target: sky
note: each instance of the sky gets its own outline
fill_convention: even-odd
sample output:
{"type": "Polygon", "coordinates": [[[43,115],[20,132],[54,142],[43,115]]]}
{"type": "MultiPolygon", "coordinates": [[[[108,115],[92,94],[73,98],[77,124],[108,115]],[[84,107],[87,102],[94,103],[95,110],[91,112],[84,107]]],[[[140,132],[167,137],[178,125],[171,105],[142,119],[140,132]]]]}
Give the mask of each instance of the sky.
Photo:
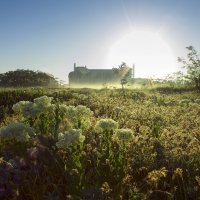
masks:
{"type": "MultiPolygon", "coordinates": [[[[200,11],[200,0],[0,0],[0,73],[18,69],[27,69],[45,71],[64,81],[68,82],[68,73],[73,70],[73,66],[75,62],[79,65],[87,66],[89,68],[111,68],[117,66],[109,66],[115,63],[112,59],[118,58],[117,62],[120,62],[120,56],[122,54],[134,57],[135,48],[141,44],[143,50],[146,48],[143,42],[150,34],[155,33],[159,36],[158,40],[162,39],[161,49],[163,45],[168,48],[165,52],[169,52],[176,58],[179,56],[184,57],[187,52],[185,46],[193,45],[200,52],[200,11]],[[139,33],[144,32],[143,36],[133,39],[139,33]],[[115,49],[117,43],[120,50],[115,49]],[[122,39],[128,35],[128,39],[122,39]],[[131,46],[123,46],[126,43],[131,46]]],[[[148,64],[148,56],[144,57],[141,48],[138,57],[146,61],[141,67],[139,62],[135,66],[136,76],[141,77],[152,76],[144,71],[153,71],[153,67],[148,64]]],[[[159,69],[161,71],[172,72],[166,66],[160,64],[159,69]]],[[[121,62],[127,62],[124,59],[121,62]]],[[[153,37],[149,37],[151,41],[153,37]]],[[[126,59],[126,57],[121,58],[126,59]]]]}

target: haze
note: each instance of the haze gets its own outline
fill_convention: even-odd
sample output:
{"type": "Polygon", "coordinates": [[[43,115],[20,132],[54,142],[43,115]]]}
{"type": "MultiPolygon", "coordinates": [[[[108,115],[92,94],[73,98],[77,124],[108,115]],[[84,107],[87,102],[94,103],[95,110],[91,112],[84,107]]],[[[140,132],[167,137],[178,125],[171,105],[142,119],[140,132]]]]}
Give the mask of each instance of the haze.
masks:
{"type": "Polygon", "coordinates": [[[168,73],[171,73],[179,68],[176,61],[176,57],[185,55],[185,47],[192,44],[199,52],[200,48],[200,40],[199,36],[200,30],[200,14],[199,10],[200,4],[199,0],[170,0],[166,1],[162,0],[142,0],[138,1],[132,0],[103,0],[99,1],[95,0],[77,0],[73,1],[67,0],[61,0],[57,1],[53,0],[20,0],[16,1],[10,0],[2,0],[0,3],[0,24],[1,28],[0,35],[0,73],[20,68],[26,69],[39,70],[50,73],[62,80],[67,81],[68,73],[73,70],[73,63],[75,62],[79,65],[86,65],[90,68],[111,68],[121,64],[121,62],[128,62],[129,65],[136,64],[136,77],[163,76],[168,73]],[[144,37],[136,37],[137,34],[142,32],[144,37]],[[157,39],[154,38],[152,43],[152,34],[157,35],[157,39]],[[123,39],[128,37],[133,39],[123,39]]]}

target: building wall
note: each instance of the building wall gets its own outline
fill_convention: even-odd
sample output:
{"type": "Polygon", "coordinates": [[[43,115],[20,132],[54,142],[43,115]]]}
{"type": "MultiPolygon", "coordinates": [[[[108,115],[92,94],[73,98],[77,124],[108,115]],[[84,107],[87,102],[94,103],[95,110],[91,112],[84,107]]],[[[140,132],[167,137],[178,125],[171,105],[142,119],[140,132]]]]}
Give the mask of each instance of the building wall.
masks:
{"type": "MultiPolygon", "coordinates": [[[[112,69],[89,69],[86,67],[78,67],[74,66],[74,71],[69,73],[69,84],[95,84],[114,83],[120,83],[120,81],[123,77],[124,76],[117,73],[112,69]]],[[[129,78],[131,78],[131,69],[130,67],[129,78]]]]}

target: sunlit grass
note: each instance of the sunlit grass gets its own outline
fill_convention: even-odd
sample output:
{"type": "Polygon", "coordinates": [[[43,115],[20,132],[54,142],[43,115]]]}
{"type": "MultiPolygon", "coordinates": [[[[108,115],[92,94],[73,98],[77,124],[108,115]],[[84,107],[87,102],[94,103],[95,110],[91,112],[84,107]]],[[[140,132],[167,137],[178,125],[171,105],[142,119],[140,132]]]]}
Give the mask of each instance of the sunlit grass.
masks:
{"type": "Polygon", "coordinates": [[[79,197],[100,199],[101,197],[115,199],[121,196],[125,199],[149,199],[159,195],[163,198],[186,199],[194,195],[198,196],[199,192],[198,186],[199,168],[199,154],[200,150],[199,131],[200,94],[192,92],[181,91],[177,93],[165,88],[161,93],[155,88],[135,84],[133,88],[106,89],[78,88],[46,89],[32,88],[4,89],[0,90],[1,121],[0,138],[1,149],[0,154],[2,158],[0,162],[0,169],[10,176],[5,176],[3,180],[9,190],[5,194],[6,199],[12,199],[18,191],[20,197],[29,199],[56,198],[64,199],[66,196],[79,197]],[[20,178],[21,182],[15,182],[15,179],[8,179],[13,173],[20,178]],[[15,104],[20,101],[27,101],[21,103],[15,104]]]}

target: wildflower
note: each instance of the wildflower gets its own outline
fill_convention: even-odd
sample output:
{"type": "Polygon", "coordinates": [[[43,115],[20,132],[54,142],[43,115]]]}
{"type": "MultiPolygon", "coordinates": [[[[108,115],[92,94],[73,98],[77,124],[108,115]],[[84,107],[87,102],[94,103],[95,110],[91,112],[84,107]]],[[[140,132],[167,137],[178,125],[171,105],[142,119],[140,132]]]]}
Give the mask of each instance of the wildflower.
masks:
{"type": "Polygon", "coordinates": [[[96,124],[95,128],[97,132],[109,131],[114,130],[118,128],[118,123],[115,121],[111,119],[100,119],[96,124]]]}
{"type": "Polygon", "coordinates": [[[63,104],[59,106],[59,107],[61,111],[67,119],[68,122],[71,128],[75,128],[79,129],[80,128],[84,130],[87,130],[91,124],[91,118],[93,114],[93,113],[90,109],[85,106],[80,105],[76,107],[72,106],[67,106],[63,104]]]}
{"type": "Polygon", "coordinates": [[[148,173],[148,181],[152,183],[157,184],[161,178],[166,177],[167,176],[167,172],[168,172],[164,166],[163,168],[162,168],[159,170],[154,170],[148,173]]]}
{"type": "Polygon", "coordinates": [[[21,101],[19,102],[15,104],[14,104],[12,108],[14,112],[19,113],[23,111],[24,106],[28,105],[32,102],[26,101],[21,101]]]}
{"type": "Polygon", "coordinates": [[[46,111],[49,113],[47,114],[54,115],[56,109],[56,105],[54,104],[49,105],[46,109],[46,111]]]}
{"type": "Polygon", "coordinates": [[[68,111],[69,107],[73,107],[74,109],[74,106],[68,106],[64,104],[59,104],[59,107],[60,111],[64,112],[63,113],[68,111]]]}
{"type": "Polygon", "coordinates": [[[37,112],[35,108],[35,106],[33,102],[25,101],[21,101],[13,105],[12,109],[15,111],[13,112],[20,113],[25,117],[30,117],[35,116],[37,112]]]}
{"type": "Polygon", "coordinates": [[[105,182],[101,185],[103,186],[99,189],[105,194],[108,194],[112,192],[112,190],[107,182],[105,182]]]}
{"type": "Polygon", "coordinates": [[[78,99],[83,100],[87,100],[88,98],[89,97],[84,94],[80,94],[76,97],[78,97],[78,99]]]}
{"type": "Polygon", "coordinates": [[[93,113],[90,109],[85,106],[80,105],[76,107],[77,114],[77,118],[78,122],[77,127],[83,129],[83,130],[87,130],[90,127],[91,123],[91,118],[93,114],[93,113]]]}
{"type": "Polygon", "coordinates": [[[176,171],[175,169],[174,174],[180,176],[181,178],[183,174],[183,170],[180,168],[176,168],[176,171]]]}
{"type": "Polygon", "coordinates": [[[37,107],[42,109],[47,108],[51,105],[52,97],[42,96],[37,98],[36,99],[35,97],[34,102],[37,106],[37,107]]]}
{"type": "Polygon", "coordinates": [[[26,118],[34,117],[40,114],[45,111],[50,107],[52,107],[51,100],[52,102],[52,97],[43,96],[34,99],[34,102],[25,101],[21,101],[13,105],[13,108],[14,112],[19,113],[20,113],[26,118]]]}
{"type": "Polygon", "coordinates": [[[69,106],[61,105],[60,108],[61,110],[64,114],[70,123],[71,123],[72,127],[73,127],[74,124],[77,124],[77,111],[75,107],[73,106],[69,106]]]}
{"type": "Polygon", "coordinates": [[[2,127],[0,130],[0,140],[3,141],[9,141],[24,142],[28,141],[30,137],[31,136],[35,134],[34,129],[22,123],[13,123],[11,124],[10,124],[6,127],[2,127]]]}
{"type": "Polygon", "coordinates": [[[115,139],[121,142],[128,142],[132,140],[133,138],[133,131],[130,129],[117,129],[115,132],[114,136],[113,134],[113,139],[115,139]]]}
{"type": "Polygon", "coordinates": [[[79,105],[76,107],[77,113],[79,118],[88,118],[92,117],[93,112],[88,108],[85,106],[79,105]]]}
{"type": "Polygon", "coordinates": [[[76,144],[83,143],[85,139],[85,136],[83,136],[80,129],[72,129],[63,133],[60,133],[58,136],[58,142],[56,144],[57,147],[60,148],[66,148],[70,146],[71,145],[76,144]]]}

